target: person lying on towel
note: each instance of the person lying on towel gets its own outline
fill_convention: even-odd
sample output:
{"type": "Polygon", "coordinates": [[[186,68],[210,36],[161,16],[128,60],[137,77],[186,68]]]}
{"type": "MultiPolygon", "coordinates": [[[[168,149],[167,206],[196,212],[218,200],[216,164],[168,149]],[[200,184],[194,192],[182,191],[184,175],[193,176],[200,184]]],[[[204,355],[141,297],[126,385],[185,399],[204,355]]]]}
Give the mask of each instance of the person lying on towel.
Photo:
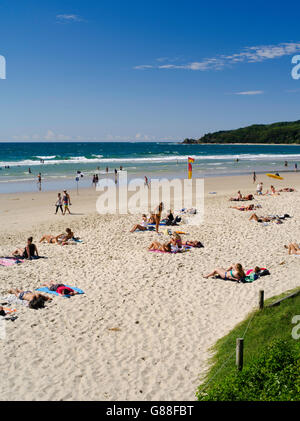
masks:
{"type": "Polygon", "coordinates": [[[67,286],[63,284],[57,284],[53,282],[49,282],[51,283],[45,283],[42,285],[48,287],[50,291],[52,291],[56,292],[61,295],[68,295],[72,296],[76,294],[78,294],[78,292],[67,286]]]}

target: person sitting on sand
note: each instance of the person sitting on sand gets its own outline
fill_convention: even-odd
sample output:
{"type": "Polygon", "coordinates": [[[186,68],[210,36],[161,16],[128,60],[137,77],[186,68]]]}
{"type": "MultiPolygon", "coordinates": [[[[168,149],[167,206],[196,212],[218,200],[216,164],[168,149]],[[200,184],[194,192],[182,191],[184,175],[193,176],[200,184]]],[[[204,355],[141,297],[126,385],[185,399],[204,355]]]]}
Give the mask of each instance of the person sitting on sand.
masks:
{"type": "Polygon", "coordinates": [[[173,233],[171,237],[171,238],[170,242],[172,251],[179,251],[182,247],[182,240],[179,234],[175,233],[173,233]]]}
{"type": "Polygon", "coordinates": [[[290,243],[289,246],[285,246],[287,245],[283,246],[288,249],[288,253],[289,255],[293,254],[296,255],[300,255],[300,248],[298,244],[296,243],[290,243]]]}
{"type": "Polygon", "coordinates": [[[148,222],[147,217],[144,213],[142,216],[142,220],[141,224],[137,224],[133,226],[133,228],[129,231],[132,233],[137,230],[143,231],[147,230],[148,226],[148,222]]]}
{"type": "Polygon", "coordinates": [[[239,189],[237,196],[238,197],[232,197],[228,200],[233,201],[239,201],[243,200],[243,198],[240,190],[239,189]]]}
{"type": "Polygon", "coordinates": [[[250,204],[252,205],[244,206],[239,206],[241,207],[235,206],[230,206],[230,208],[236,209],[242,211],[249,211],[255,209],[255,208],[254,204],[250,204]]]}
{"type": "Polygon", "coordinates": [[[204,277],[204,278],[208,278],[217,275],[221,277],[222,279],[227,280],[231,280],[239,282],[246,276],[242,266],[240,263],[239,263],[231,265],[228,269],[221,268],[217,268],[212,271],[212,272],[205,276],[204,277]]]}
{"type": "Polygon", "coordinates": [[[171,252],[172,250],[171,246],[171,242],[166,243],[162,244],[156,241],[155,241],[153,242],[152,242],[148,249],[149,250],[154,250],[166,252],[171,252]]]}
{"type": "Polygon", "coordinates": [[[22,258],[26,259],[30,259],[29,260],[35,257],[39,257],[38,251],[36,246],[37,245],[33,244],[33,237],[29,237],[27,240],[27,246],[26,244],[25,248],[18,248],[11,254],[16,257],[19,256],[22,258]]]}
{"type": "Polygon", "coordinates": [[[28,301],[29,303],[29,308],[36,309],[43,308],[44,306],[45,301],[50,301],[53,299],[38,293],[34,293],[31,291],[25,291],[17,289],[12,289],[8,291],[10,294],[14,294],[18,299],[28,301]]]}
{"type": "Polygon", "coordinates": [[[78,292],[67,286],[63,284],[57,284],[53,282],[49,282],[51,283],[44,283],[43,286],[45,286],[49,288],[49,290],[56,292],[59,294],[64,295],[68,295],[72,296],[78,294],[78,292]]]}
{"type": "Polygon", "coordinates": [[[150,214],[148,222],[150,224],[155,224],[155,215],[154,211],[150,211],[150,214]]]}
{"type": "Polygon", "coordinates": [[[172,225],[173,226],[178,225],[178,224],[181,220],[182,219],[178,216],[174,217],[174,216],[171,209],[169,211],[166,218],[163,220],[166,224],[168,226],[172,225]]]}
{"type": "Polygon", "coordinates": [[[65,245],[67,242],[69,240],[73,238],[74,238],[74,234],[71,230],[70,228],[67,228],[65,233],[60,234],[56,236],[50,235],[46,235],[48,234],[43,235],[39,242],[47,241],[49,243],[58,243],[62,245],[65,245]]]}
{"type": "Polygon", "coordinates": [[[271,195],[275,196],[276,195],[281,195],[277,192],[276,191],[273,185],[271,185],[270,188],[271,192],[269,194],[269,190],[266,191],[265,195],[271,195]]]}

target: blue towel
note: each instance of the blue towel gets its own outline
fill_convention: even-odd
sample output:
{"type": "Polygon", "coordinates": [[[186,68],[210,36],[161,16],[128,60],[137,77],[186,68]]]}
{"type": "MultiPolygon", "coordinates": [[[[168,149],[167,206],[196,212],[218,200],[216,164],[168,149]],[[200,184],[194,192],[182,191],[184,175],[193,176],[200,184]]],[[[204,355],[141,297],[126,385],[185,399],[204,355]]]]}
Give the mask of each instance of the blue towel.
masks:
{"type": "MultiPolygon", "coordinates": [[[[47,287],[42,287],[35,290],[37,291],[44,292],[60,296],[62,295],[54,291],[52,291],[47,287]]],[[[76,291],[80,294],[84,294],[84,291],[76,287],[65,285],[67,287],[71,288],[76,291]]],[[[68,295],[63,295],[63,297],[69,298],[72,296],[68,295]]]]}

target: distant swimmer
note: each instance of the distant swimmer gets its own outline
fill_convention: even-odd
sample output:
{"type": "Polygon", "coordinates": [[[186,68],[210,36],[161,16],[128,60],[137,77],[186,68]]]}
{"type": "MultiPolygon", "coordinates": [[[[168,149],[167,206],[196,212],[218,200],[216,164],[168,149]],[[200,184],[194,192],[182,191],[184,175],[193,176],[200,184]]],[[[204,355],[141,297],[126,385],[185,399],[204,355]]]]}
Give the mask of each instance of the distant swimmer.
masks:
{"type": "Polygon", "coordinates": [[[28,173],[31,174],[31,168],[28,168],[28,173]]]}
{"type": "Polygon", "coordinates": [[[284,166],[287,167],[288,166],[288,162],[286,161],[285,160],[284,166]]]}
{"type": "Polygon", "coordinates": [[[295,163],[294,169],[295,167],[295,172],[297,172],[297,163],[295,163]]]}

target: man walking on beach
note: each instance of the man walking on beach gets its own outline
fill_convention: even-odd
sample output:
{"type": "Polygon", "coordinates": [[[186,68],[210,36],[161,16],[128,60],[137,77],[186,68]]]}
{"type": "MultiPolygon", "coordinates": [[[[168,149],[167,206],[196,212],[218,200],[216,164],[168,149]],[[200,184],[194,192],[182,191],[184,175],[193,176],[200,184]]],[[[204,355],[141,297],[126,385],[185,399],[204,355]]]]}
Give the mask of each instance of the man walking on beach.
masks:
{"type": "Polygon", "coordinates": [[[69,207],[70,205],[71,207],[70,196],[67,192],[68,191],[64,190],[63,195],[64,212],[63,214],[64,216],[67,210],[70,215],[71,213],[69,207]]]}
{"type": "Polygon", "coordinates": [[[253,183],[257,182],[256,181],[256,174],[254,170],[253,175],[253,183]]]}

